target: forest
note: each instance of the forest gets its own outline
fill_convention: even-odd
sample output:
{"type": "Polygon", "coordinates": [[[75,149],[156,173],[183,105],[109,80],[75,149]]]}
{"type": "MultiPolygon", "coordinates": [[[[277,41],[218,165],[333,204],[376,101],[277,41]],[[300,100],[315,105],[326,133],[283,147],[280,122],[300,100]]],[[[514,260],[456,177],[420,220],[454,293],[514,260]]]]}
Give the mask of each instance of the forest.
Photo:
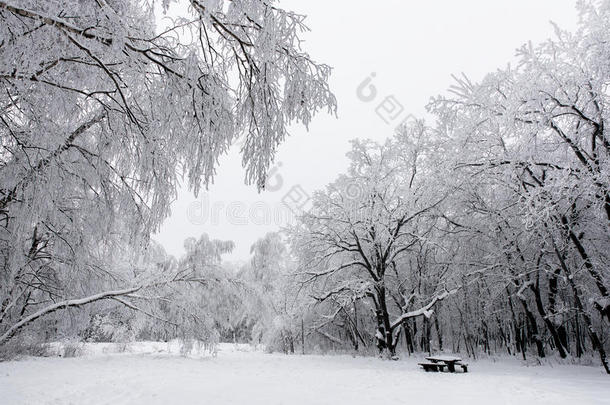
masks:
{"type": "Polygon", "coordinates": [[[204,233],[198,238],[184,238],[185,255],[175,258],[151,237],[168,217],[180,186],[197,195],[214,182],[220,158],[239,140],[245,181],[262,192],[277,151],[294,125],[307,127],[317,114],[336,115],[338,102],[329,83],[332,69],[307,52],[301,38],[307,28],[304,17],[269,0],[81,1],[0,0],[0,358],[5,361],[43,353],[52,341],[76,347],[84,342],[180,342],[182,353],[227,342],[260,345],[267,352],[298,354],[346,353],[391,359],[444,352],[459,353],[472,359],[496,356],[543,363],[549,359],[572,364],[590,363],[610,374],[610,132],[604,121],[610,113],[610,1],[578,2],[579,24],[574,32],[555,27],[554,38],[520,46],[514,62],[473,82],[467,74],[448,77],[446,93],[431,97],[424,116],[406,121],[379,142],[361,134],[351,142],[348,169],[311,196],[311,206],[283,228],[264,234],[251,246],[249,260],[239,265],[224,260],[236,244],[204,233]],[[188,11],[163,32],[156,27],[156,16],[174,5],[181,2],[188,11]]]}

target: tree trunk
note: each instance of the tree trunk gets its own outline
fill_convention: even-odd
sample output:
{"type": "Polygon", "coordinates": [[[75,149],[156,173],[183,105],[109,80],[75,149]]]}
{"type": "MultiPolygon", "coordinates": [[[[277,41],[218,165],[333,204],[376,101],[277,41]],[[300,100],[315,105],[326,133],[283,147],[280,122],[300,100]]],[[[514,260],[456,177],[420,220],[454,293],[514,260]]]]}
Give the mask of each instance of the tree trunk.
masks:
{"type": "Polygon", "coordinates": [[[543,304],[538,283],[536,283],[536,286],[532,286],[531,288],[534,293],[535,300],[537,309],[547,328],[551,334],[555,345],[558,351],[561,358],[566,358],[567,354],[559,335],[551,319],[549,319],[543,304]]]}
{"type": "Polygon", "coordinates": [[[443,339],[441,330],[438,319],[439,317],[438,309],[439,309],[437,304],[437,311],[434,317],[434,320],[435,328],[438,340],[439,348],[440,351],[443,351],[443,339]]]}
{"type": "MultiPolygon", "coordinates": [[[[302,317],[301,322],[301,343],[302,353],[304,356],[305,352],[305,341],[304,324],[304,320],[302,317]]],[[[356,351],[357,349],[357,344],[356,346],[356,351]]]]}
{"type": "Polygon", "coordinates": [[[538,354],[539,357],[544,358],[545,354],[542,340],[540,336],[539,331],[536,320],[533,314],[530,310],[525,299],[520,297],[520,300],[522,304],[527,321],[528,321],[529,327],[532,333],[532,337],[536,345],[538,354]]]}
{"type": "Polygon", "coordinates": [[[562,255],[553,240],[554,249],[562,269],[566,275],[566,278],[572,290],[574,297],[576,307],[583,317],[587,326],[587,330],[594,348],[598,350],[601,362],[607,374],[610,374],[610,366],[602,343],[597,335],[593,326],[592,321],[581,302],[579,293],[571,273],[568,268],[562,255]]]}
{"type": "Polygon", "coordinates": [[[431,327],[429,319],[426,317],[423,318],[422,337],[422,350],[426,351],[430,356],[431,354],[430,338],[431,332],[431,327]]]}
{"type": "Polygon", "coordinates": [[[377,285],[375,288],[377,295],[377,300],[378,304],[377,315],[378,333],[379,335],[378,340],[383,340],[383,343],[378,343],[380,350],[388,350],[389,356],[394,357],[395,355],[395,345],[394,345],[390,319],[387,308],[385,287],[382,285],[377,285]]]}
{"type": "Polygon", "coordinates": [[[409,354],[411,354],[414,352],[413,339],[411,328],[409,324],[412,320],[406,319],[402,321],[402,325],[405,337],[405,341],[409,354]]]}
{"type": "Polygon", "coordinates": [[[579,313],[578,315],[578,311],[575,315],[574,320],[575,337],[576,343],[575,341],[576,347],[576,355],[579,359],[584,353],[584,349],[582,341],[581,334],[580,325],[578,321],[579,313]]]}
{"type": "Polygon", "coordinates": [[[508,298],[508,302],[511,313],[513,331],[515,338],[515,352],[522,352],[523,359],[525,360],[525,353],[522,349],[523,347],[521,339],[521,335],[519,325],[514,309],[511,297],[511,294],[507,286],[506,290],[508,298]]]}
{"type": "Polygon", "coordinates": [[[610,304],[608,304],[610,297],[608,290],[604,283],[602,276],[593,264],[584,246],[576,234],[575,234],[570,226],[566,216],[562,214],[561,218],[561,222],[571,241],[575,247],[583,261],[585,267],[593,279],[597,287],[605,302],[603,306],[596,302],[594,303],[594,307],[599,311],[603,318],[605,317],[610,323],[610,304]]]}
{"type": "Polygon", "coordinates": [[[593,347],[598,351],[600,358],[602,364],[607,374],[610,374],[610,367],[603,345],[594,329],[591,318],[585,311],[579,296],[577,288],[573,280],[568,276],[569,283],[574,293],[574,297],[577,308],[581,313],[584,319],[587,326],[587,330],[589,334],[593,347]]]}

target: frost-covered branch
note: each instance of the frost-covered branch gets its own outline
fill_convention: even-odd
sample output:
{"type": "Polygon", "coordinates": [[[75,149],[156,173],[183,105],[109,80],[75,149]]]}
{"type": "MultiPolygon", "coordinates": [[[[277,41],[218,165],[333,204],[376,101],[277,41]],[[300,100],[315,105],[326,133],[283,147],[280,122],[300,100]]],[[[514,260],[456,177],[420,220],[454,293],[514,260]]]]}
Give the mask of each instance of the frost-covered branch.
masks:
{"type": "Polygon", "coordinates": [[[119,290],[115,290],[98,293],[86,297],[61,301],[41,309],[26,317],[21,319],[9,328],[4,334],[0,336],[0,344],[11,338],[18,330],[37,319],[61,309],[72,307],[77,307],[92,303],[100,300],[109,299],[116,297],[124,296],[138,291],[143,287],[139,286],[119,290]]]}
{"type": "Polygon", "coordinates": [[[426,305],[416,310],[411,311],[401,314],[399,317],[392,321],[390,326],[392,330],[401,325],[402,322],[407,319],[422,316],[430,317],[432,313],[432,309],[438,302],[443,300],[448,297],[458,292],[462,288],[461,286],[451,290],[447,290],[442,293],[437,295],[426,305]]]}

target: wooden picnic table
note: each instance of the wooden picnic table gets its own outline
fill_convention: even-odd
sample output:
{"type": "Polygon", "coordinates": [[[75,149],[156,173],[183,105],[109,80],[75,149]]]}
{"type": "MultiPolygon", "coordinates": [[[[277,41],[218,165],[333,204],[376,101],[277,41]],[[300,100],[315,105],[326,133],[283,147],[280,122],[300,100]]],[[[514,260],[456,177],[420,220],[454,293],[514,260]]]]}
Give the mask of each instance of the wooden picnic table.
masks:
{"type": "Polygon", "coordinates": [[[445,355],[434,356],[426,357],[426,360],[436,364],[436,363],[441,364],[446,364],[449,372],[455,372],[455,364],[461,365],[464,372],[467,372],[467,364],[462,363],[462,359],[458,357],[445,355]]]}

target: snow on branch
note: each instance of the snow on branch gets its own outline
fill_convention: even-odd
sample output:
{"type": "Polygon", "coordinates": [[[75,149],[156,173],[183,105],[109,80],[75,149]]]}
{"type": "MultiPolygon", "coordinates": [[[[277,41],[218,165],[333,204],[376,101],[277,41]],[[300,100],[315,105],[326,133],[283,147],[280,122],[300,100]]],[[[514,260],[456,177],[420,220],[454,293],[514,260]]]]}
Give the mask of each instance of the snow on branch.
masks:
{"type": "Polygon", "coordinates": [[[39,21],[46,25],[53,26],[63,30],[65,30],[86,38],[96,40],[108,46],[112,45],[112,38],[108,38],[91,33],[91,28],[82,29],[71,24],[63,20],[46,15],[30,10],[12,5],[4,1],[0,1],[0,9],[5,9],[14,14],[39,21]]]}
{"type": "Polygon", "coordinates": [[[1,344],[13,336],[19,329],[33,321],[43,316],[63,308],[82,306],[93,302],[105,299],[110,299],[114,297],[130,294],[136,292],[142,288],[141,285],[120,290],[109,291],[103,292],[82,298],[66,300],[62,301],[46,307],[22,319],[9,328],[0,338],[0,344],[1,344]]]}
{"type": "Polygon", "coordinates": [[[180,325],[167,319],[158,316],[135,305],[128,301],[115,296],[110,298],[135,311],[140,312],[149,317],[156,320],[172,325],[172,326],[179,327],[180,325]]]}
{"type": "Polygon", "coordinates": [[[317,332],[326,338],[335,343],[343,345],[345,343],[340,339],[325,332],[319,329],[316,329],[316,333],[317,332]]]}
{"type": "Polygon", "coordinates": [[[392,322],[390,326],[392,330],[398,326],[406,319],[407,319],[423,315],[427,317],[430,317],[433,311],[431,310],[437,302],[441,301],[449,296],[455,294],[463,287],[459,286],[451,290],[446,290],[442,293],[436,296],[426,305],[416,310],[404,313],[392,322]]]}

